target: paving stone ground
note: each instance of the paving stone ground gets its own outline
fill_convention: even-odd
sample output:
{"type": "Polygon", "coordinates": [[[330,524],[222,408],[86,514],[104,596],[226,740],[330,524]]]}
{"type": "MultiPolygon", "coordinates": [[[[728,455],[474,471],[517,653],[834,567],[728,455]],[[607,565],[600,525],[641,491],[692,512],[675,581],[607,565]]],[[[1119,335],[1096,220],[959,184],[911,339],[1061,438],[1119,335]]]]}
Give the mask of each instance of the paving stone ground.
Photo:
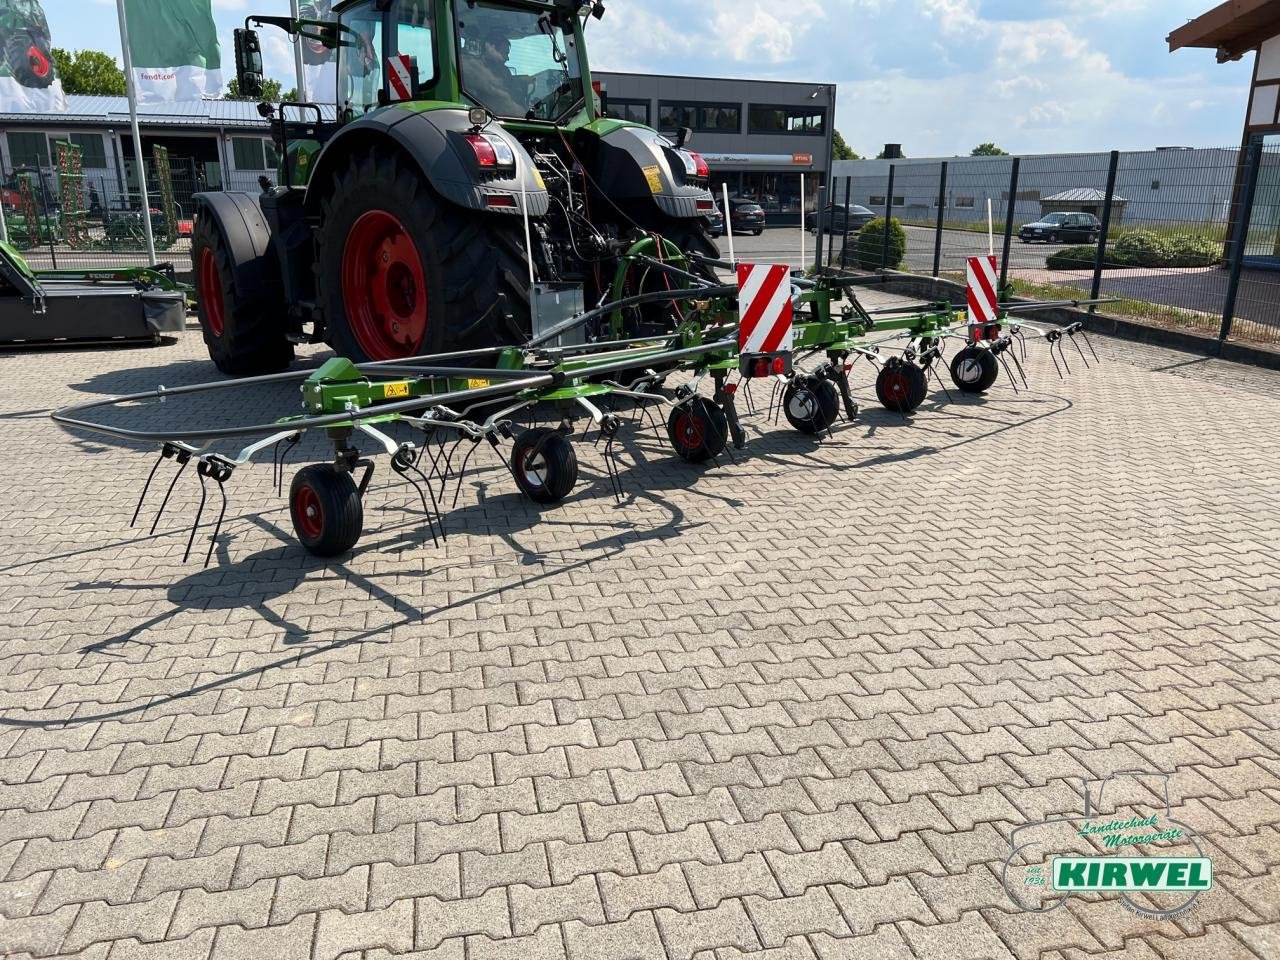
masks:
{"type": "MultiPolygon", "coordinates": [[[[621,506],[611,499],[596,448],[582,446],[583,484],[562,509],[539,511],[520,499],[490,450],[481,449],[438,550],[412,512],[413,494],[380,471],[369,494],[367,535],[355,555],[324,565],[296,548],[267,464],[237,474],[214,565],[181,561],[199,484],[185,476],[155,534],[128,526],[150,455],[56,429],[46,410],[97,396],[211,378],[197,334],[168,347],[0,355],[0,410],[6,473],[0,492],[0,952],[9,957],[119,958],[725,960],[1203,958],[1280,957],[1280,375],[1113,341],[1098,342],[1103,366],[1059,382],[1041,348],[1028,364],[1034,390],[926,407],[909,423],[874,407],[820,444],[752,416],[750,451],[708,470],[677,463],[650,429],[627,434],[621,506]],[[1199,832],[1216,885],[1182,918],[1146,919],[1097,894],[1048,913],[1020,911],[999,883],[1015,826],[1082,812],[1081,783],[1131,769],[1169,773],[1171,814],[1199,832]]],[[[255,390],[199,410],[179,400],[137,411],[138,423],[283,416],[297,397],[288,388],[255,390]]],[[[1148,778],[1113,788],[1117,802],[1151,801],[1148,778]]],[[[872,398],[867,372],[854,373],[861,397],[872,398]]]]}

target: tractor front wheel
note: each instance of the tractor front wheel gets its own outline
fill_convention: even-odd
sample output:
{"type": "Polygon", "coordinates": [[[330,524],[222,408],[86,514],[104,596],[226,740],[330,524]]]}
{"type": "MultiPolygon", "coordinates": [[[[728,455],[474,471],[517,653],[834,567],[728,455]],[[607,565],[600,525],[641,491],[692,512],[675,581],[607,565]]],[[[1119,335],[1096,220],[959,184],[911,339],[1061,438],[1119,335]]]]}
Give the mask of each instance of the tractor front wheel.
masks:
{"type": "Polygon", "coordinates": [[[285,303],[279,288],[272,286],[256,291],[252,296],[242,296],[235,285],[231,253],[222,232],[210,211],[197,215],[192,241],[192,254],[198,293],[197,311],[203,338],[211,358],[220,371],[231,376],[253,376],[281,372],[289,366],[295,352],[285,333],[285,303]]]}
{"type": "Polygon", "coordinates": [[[979,394],[984,393],[994,385],[999,373],[999,362],[989,349],[974,347],[967,347],[952,358],[950,370],[953,381],[960,390],[967,393],[979,394]]]}
{"type": "Polygon", "coordinates": [[[473,347],[491,347],[522,342],[529,334],[529,295],[524,254],[514,228],[495,218],[456,208],[437,197],[412,161],[401,154],[377,147],[352,159],[337,176],[323,207],[316,248],[319,299],[326,322],[326,339],[337,353],[358,362],[393,360],[473,347]],[[498,301],[505,294],[506,310],[498,301]]]}
{"type": "Polygon", "coordinates": [[[784,414],[793,428],[804,434],[817,435],[828,429],[838,418],[839,398],[836,388],[830,381],[814,376],[799,376],[790,381],[784,391],[782,400],[784,414]]]}
{"type": "Polygon", "coordinates": [[[697,397],[674,408],[668,419],[668,435],[675,451],[684,461],[692,463],[703,463],[716,457],[726,448],[729,432],[727,416],[719,406],[704,397],[697,397]]]}
{"type": "Polygon", "coordinates": [[[578,461],[572,445],[563,435],[553,429],[541,428],[525,431],[516,438],[511,457],[511,468],[518,487],[530,499],[536,503],[547,505],[561,502],[571,493],[578,480],[578,461]]]}
{"type": "Polygon", "coordinates": [[[290,487],[290,512],[294,528],[300,542],[307,551],[318,557],[331,558],[347,553],[359,540],[363,526],[363,508],[358,489],[351,474],[330,464],[318,464],[305,467],[296,474],[290,487]]]}

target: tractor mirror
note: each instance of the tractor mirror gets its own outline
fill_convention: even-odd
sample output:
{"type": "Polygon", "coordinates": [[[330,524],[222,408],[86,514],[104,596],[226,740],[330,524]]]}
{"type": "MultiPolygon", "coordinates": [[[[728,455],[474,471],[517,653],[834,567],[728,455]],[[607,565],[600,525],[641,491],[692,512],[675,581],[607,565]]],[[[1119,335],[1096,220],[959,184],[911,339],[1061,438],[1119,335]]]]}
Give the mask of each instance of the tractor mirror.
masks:
{"type": "Polygon", "coordinates": [[[260,42],[257,32],[250,29],[244,28],[234,30],[234,43],[236,59],[237,80],[240,96],[247,98],[260,98],[263,93],[263,66],[260,42]]]}

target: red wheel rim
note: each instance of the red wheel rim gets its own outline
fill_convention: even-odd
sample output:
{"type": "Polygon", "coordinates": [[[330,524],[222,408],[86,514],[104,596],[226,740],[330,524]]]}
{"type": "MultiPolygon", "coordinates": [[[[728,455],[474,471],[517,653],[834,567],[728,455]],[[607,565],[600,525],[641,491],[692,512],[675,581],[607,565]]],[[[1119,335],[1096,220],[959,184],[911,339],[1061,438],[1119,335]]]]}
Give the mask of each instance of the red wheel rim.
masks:
{"type": "Polygon", "coordinates": [[[312,487],[303,484],[295,493],[293,504],[294,515],[298,526],[303,536],[309,539],[318,539],[323,531],[324,516],[320,499],[312,487]]]}
{"type": "Polygon", "coordinates": [[[46,78],[49,74],[51,69],[51,65],[49,60],[37,46],[33,45],[29,48],[28,55],[30,67],[35,76],[41,79],[46,78]]]}
{"type": "Polygon", "coordinates": [[[342,263],[343,300],[349,324],[359,346],[368,358],[375,361],[396,359],[417,354],[426,338],[428,324],[428,295],[425,274],[416,244],[399,219],[388,211],[372,210],[361,216],[352,227],[345,245],[342,263]]]}
{"type": "Polygon", "coordinates": [[[892,398],[898,400],[905,400],[909,393],[909,384],[906,375],[895,371],[887,376],[885,382],[885,390],[887,395],[892,398]]]}
{"type": "Polygon", "coordinates": [[[224,303],[220,275],[215,255],[210,247],[202,250],[200,261],[200,297],[209,331],[216,337],[221,338],[224,332],[224,303]]]}
{"type": "Polygon", "coordinates": [[[684,450],[696,450],[703,446],[705,438],[704,424],[700,418],[691,413],[686,411],[679,416],[676,422],[676,434],[679,439],[684,450]]]}

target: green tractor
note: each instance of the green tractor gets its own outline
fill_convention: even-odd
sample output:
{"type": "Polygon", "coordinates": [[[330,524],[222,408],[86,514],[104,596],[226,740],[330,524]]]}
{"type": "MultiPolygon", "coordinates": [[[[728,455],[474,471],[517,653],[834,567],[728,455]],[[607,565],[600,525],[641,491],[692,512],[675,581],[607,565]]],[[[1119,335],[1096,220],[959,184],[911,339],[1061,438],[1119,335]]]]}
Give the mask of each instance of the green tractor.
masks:
{"type": "MultiPolygon", "coordinates": [[[[688,130],[670,139],[643,125],[607,118],[603,96],[592,86],[583,28],[604,13],[603,4],[590,0],[348,0],[333,5],[330,21],[251,16],[235,35],[239,88],[252,97],[262,88],[260,45],[252,24],[281,26],[312,52],[331,50],[336,78],[336,116],[313,104],[264,105],[282,159],[278,185],[263,177],[261,194],[225,192],[199,194],[193,248],[204,340],[216,365],[230,375],[276,372],[289,365],[295,344],[323,342],[358,363],[522,343],[584,306],[683,285],[680,272],[710,275],[689,253],[719,257],[707,230],[714,205],[706,162],[687,148],[688,130]],[[632,266],[641,252],[662,262],[667,269],[643,271],[632,266]]],[[[678,313],[674,303],[647,303],[609,321],[631,337],[666,331],[678,313]]]]}

